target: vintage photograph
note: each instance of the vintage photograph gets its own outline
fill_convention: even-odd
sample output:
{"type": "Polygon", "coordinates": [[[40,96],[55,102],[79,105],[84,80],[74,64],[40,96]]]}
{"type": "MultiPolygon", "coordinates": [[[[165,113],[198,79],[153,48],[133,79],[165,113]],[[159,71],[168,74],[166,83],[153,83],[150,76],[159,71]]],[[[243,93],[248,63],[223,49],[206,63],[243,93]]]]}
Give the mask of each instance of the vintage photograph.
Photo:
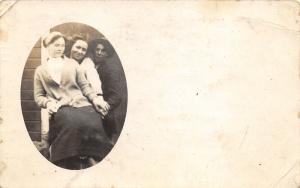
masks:
{"type": "Polygon", "coordinates": [[[0,188],[57,188],[210,188],[300,188],[300,45],[300,9],[298,1],[177,1],[173,0],[157,1],[127,1],[67,0],[56,1],[36,0],[0,0],[0,174],[0,188]]]}
{"type": "Polygon", "coordinates": [[[127,105],[127,88],[125,76],[120,60],[115,50],[109,41],[105,36],[90,26],[80,23],[64,23],[50,29],[43,37],[37,41],[30,54],[25,65],[22,78],[21,91],[21,103],[23,115],[27,130],[34,144],[44,157],[54,164],[62,168],[73,170],[78,170],[88,168],[102,161],[116,143],[124,124],[127,105]]]}

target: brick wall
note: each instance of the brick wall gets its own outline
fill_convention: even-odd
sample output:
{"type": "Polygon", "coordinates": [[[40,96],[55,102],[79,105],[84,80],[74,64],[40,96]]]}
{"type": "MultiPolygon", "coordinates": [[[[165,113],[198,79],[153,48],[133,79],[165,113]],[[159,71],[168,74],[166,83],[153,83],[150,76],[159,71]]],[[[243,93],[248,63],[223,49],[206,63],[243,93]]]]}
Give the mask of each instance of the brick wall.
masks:
{"type": "Polygon", "coordinates": [[[41,110],[36,104],[34,100],[33,91],[33,84],[34,72],[37,66],[41,64],[41,40],[38,40],[31,52],[26,62],[22,78],[21,89],[21,103],[23,115],[26,127],[32,140],[34,141],[38,141],[40,140],[41,132],[41,110]]]}

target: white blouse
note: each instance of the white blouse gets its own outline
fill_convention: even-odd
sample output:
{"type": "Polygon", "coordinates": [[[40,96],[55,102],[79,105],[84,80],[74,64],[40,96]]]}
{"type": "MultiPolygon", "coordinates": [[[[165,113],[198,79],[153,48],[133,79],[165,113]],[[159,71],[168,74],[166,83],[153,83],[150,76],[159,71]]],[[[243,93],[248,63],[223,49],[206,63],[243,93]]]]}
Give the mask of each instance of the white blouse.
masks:
{"type": "Polygon", "coordinates": [[[101,87],[101,81],[99,77],[99,75],[95,67],[95,65],[93,61],[89,58],[85,58],[80,65],[84,71],[85,73],[86,78],[89,82],[94,90],[97,94],[103,94],[101,87]]]}
{"type": "Polygon", "coordinates": [[[47,68],[48,72],[53,80],[58,84],[60,85],[62,72],[63,70],[64,61],[63,58],[59,57],[61,58],[49,58],[47,61],[47,68]]]}

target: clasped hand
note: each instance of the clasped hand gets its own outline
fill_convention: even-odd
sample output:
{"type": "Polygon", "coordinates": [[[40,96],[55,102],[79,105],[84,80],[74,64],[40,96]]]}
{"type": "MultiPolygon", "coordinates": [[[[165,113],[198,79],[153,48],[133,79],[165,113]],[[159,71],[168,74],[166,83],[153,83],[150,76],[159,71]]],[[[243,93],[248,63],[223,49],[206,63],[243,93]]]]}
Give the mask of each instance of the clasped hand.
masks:
{"type": "Polygon", "coordinates": [[[96,110],[97,111],[101,114],[102,118],[107,115],[110,108],[110,106],[103,98],[103,97],[98,96],[93,99],[93,104],[96,110]]]}
{"type": "MultiPolygon", "coordinates": [[[[105,101],[104,101],[103,97],[98,96],[93,99],[93,104],[96,110],[97,111],[101,114],[102,118],[107,115],[110,108],[110,105],[105,101]]],[[[47,103],[47,109],[50,116],[58,111],[58,110],[63,104],[60,102],[51,101],[47,103]]]]}
{"type": "Polygon", "coordinates": [[[61,103],[52,101],[51,101],[47,103],[47,109],[49,114],[52,115],[54,113],[56,113],[61,106],[61,103]]]}

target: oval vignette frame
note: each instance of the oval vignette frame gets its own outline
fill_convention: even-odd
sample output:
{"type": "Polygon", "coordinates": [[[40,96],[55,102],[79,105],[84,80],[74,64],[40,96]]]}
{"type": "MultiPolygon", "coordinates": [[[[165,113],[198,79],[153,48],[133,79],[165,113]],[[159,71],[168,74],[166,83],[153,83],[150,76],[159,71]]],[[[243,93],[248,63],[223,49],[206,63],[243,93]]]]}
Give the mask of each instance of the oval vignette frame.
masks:
{"type": "MultiPolygon", "coordinates": [[[[23,117],[27,131],[30,137],[37,149],[44,157],[50,161],[50,153],[45,140],[45,135],[47,135],[50,128],[47,111],[40,108],[34,100],[34,75],[36,68],[46,60],[43,54],[45,50],[42,44],[42,37],[35,44],[30,53],[24,66],[21,85],[21,104],[23,117]]],[[[104,100],[117,100],[116,105],[111,109],[103,122],[105,130],[113,144],[109,151],[105,153],[104,157],[109,153],[116,143],[123,128],[127,111],[127,106],[128,96],[126,78],[120,59],[108,39],[106,39],[112,47],[112,56],[106,59],[107,68],[101,68],[104,72],[100,78],[102,83],[102,87],[104,100]]],[[[95,39],[104,38],[104,35],[92,27],[85,24],[72,22],[70,22],[61,24],[49,29],[49,32],[57,31],[61,33],[65,36],[66,46],[64,55],[68,56],[71,49],[70,43],[72,36],[81,36],[89,42],[95,39]]],[[[86,159],[85,156],[81,156],[80,161],[82,162],[86,159]]],[[[81,169],[89,167],[81,164],[81,169]]],[[[103,158],[99,161],[96,161],[96,163],[100,162],[103,158]]]]}

